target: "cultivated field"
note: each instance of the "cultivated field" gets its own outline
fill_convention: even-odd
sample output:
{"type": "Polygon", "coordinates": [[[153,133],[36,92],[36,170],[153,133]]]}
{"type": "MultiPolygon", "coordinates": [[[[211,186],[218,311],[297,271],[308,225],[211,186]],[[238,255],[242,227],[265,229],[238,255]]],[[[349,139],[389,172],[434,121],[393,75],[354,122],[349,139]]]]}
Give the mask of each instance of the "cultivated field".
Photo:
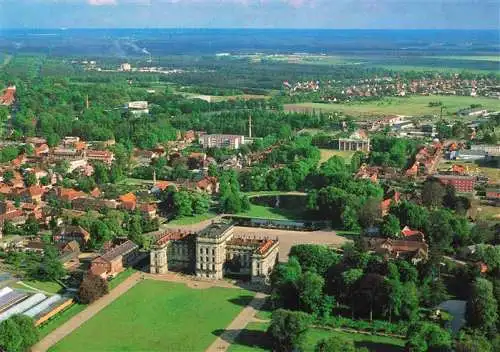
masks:
{"type": "Polygon", "coordinates": [[[377,101],[362,103],[361,102],[336,104],[310,103],[286,104],[285,111],[327,112],[331,112],[335,111],[342,112],[348,115],[359,116],[365,118],[369,116],[398,115],[416,116],[429,115],[440,115],[440,107],[430,107],[428,103],[439,101],[447,108],[442,113],[448,117],[452,117],[458,110],[469,107],[472,104],[481,104],[485,109],[499,111],[500,109],[500,100],[481,97],[441,96],[411,96],[413,97],[401,98],[395,97],[377,101]]]}
{"type": "Polygon", "coordinates": [[[216,338],[215,332],[225,328],[252,298],[254,294],[246,290],[221,288],[195,289],[189,288],[183,284],[146,280],[139,283],[55,346],[50,351],[84,352],[92,351],[204,351],[216,338]]]}

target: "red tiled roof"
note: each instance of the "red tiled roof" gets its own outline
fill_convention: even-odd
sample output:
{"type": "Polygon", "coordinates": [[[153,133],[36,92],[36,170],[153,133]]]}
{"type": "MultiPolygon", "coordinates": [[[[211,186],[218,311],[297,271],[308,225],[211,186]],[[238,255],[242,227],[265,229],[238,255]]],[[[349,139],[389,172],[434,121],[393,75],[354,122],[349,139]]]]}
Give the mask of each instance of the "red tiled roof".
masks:
{"type": "Polygon", "coordinates": [[[171,240],[181,240],[186,238],[189,236],[193,235],[192,233],[180,230],[169,230],[166,232],[156,236],[157,240],[156,240],[155,244],[160,246],[166,243],[171,240]]]}
{"type": "Polygon", "coordinates": [[[141,204],[140,206],[140,210],[144,212],[148,212],[155,211],[157,209],[157,205],[155,204],[148,203],[144,204],[141,204]]]}
{"type": "Polygon", "coordinates": [[[166,189],[171,185],[173,185],[173,184],[167,181],[158,181],[155,185],[158,189],[162,190],[162,191],[166,189]]]}
{"type": "Polygon", "coordinates": [[[90,195],[96,198],[100,196],[101,194],[101,190],[100,192],[99,188],[95,187],[90,193],[90,195]]]}
{"type": "Polygon", "coordinates": [[[411,229],[407,226],[406,226],[401,230],[401,234],[402,234],[406,237],[416,235],[414,234],[419,234],[422,232],[420,231],[411,229]]]}
{"type": "Polygon", "coordinates": [[[71,188],[60,188],[59,191],[59,197],[67,201],[69,201],[73,200],[77,198],[84,197],[86,193],[78,191],[71,188]]]}
{"type": "Polygon", "coordinates": [[[5,89],[4,93],[1,97],[0,95],[0,105],[4,105],[11,106],[15,99],[15,91],[16,91],[15,87],[7,87],[9,88],[5,89]]]}
{"type": "Polygon", "coordinates": [[[197,187],[203,190],[207,189],[211,184],[212,186],[217,184],[217,179],[216,177],[212,177],[208,176],[197,182],[197,187]]]}
{"type": "Polygon", "coordinates": [[[119,198],[120,201],[127,203],[134,203],[138,200],[137,199],[134,193],[130,192],[129,193],[122,195],[119,198]]]}

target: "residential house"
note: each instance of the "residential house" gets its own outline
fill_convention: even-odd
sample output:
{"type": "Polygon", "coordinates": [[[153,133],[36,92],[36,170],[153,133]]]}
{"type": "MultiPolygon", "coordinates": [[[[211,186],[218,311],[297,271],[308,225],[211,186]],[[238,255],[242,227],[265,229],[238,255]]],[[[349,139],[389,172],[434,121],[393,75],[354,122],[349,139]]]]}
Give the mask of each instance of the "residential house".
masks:
{"type": "Polygon", "coordinates": [[[139,205],[139,209],[142,215],[147,218],[149,219],[153,219],[157,217],[157,205],[153,203],[145,203],[139,205]]]}
{"type": "Polygon", "coordinates": [[[72,242],[62,243],[58,244],[59,256],[59,260],[67,270],[73,270],[78,268],[80,264],[79,258],[80,252],[80,244],[76,241],[70,241],[72,242]]]}
{"type": "Polygon", "coordinates": [[[131,211],[135,210],[137,203],[137,198],[134,193],[130,193],[132,192],[126,194],[119,197],[120,205],[121,208],[124,209],[131,211]]]}
{"type": "Polygon", "coordinates": [[[87,150],[86,155],[87,159],[93,161],[100,161],[106,164],[111,164],[114,159],[114,155],[112,152],[104,150],[105,151],[97,150],[87,150]]]}
{"type": "Polygon", "coordinates": [[[219,192],[219,188],[220,184],[217,178],[211,176],[207,176],[202,179],[196,183],[196,190],[204,192],[210,194],[215,194],[219,192]]]}
{"type": "Polygon", "coordinates": [[[107,251],[102,255],[93,260],[90,267],[90,271],[92,274],[100,276],[104,278],[113,277],[122,272],[125,268],[134,264],[137,260],[139,256],[138,249],[139,248],[134,242],[127,240],[126,242],[114,247],[107,251]]]}
{"type": "Polygon", "coordinates": [[[379,238],[364,238],[365,243],[370,250],[383,255],[388,259],[403,258],[409,260],[414,264],[427,260],[428,256],[428,245],[423,241],[401,239],[379,238]]]}
{"type": "Polygon", "coordinates": [[[435,175],[434,177],[440,181],[444,185],[450,184],[454,187],[457,192],[470,193],[474,192],[474,189],[476,181],[476,176],[448,175],[435,175]]]}
{"type": "Polygon", "coordinates": [[[80,226],[70,225],[66,225],[59,230],[53,237],[53,241],[56,243],[68,243],[74,241],[78,243],[80,247],[85,247],[89,242],[91,237],[89,232],[84,229],[80,226]]]}
{"type": "Polygon", "coordinates": [[[76,189],[68,188],[59,188],[56,190],[56,194],[59,199],[66,202],[71,202],[79,198],[86,197],[86,195],[84,192],[75,190],[76,189]]]}
{"type": "Polygon", "coordinates": [[[393,204],[399,204],[401,193],[396,191],[397,192],[394,192],[393,196],[383,200],[380,204],[380,205],[382,216],[386,216],[389,213],[390,207],[393,204]]]}

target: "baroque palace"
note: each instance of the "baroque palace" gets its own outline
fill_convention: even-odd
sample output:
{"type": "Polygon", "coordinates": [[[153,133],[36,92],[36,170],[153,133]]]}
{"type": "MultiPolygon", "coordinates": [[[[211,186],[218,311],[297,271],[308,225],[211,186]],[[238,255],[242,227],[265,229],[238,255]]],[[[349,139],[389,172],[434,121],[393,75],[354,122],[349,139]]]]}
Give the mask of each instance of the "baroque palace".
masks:
{"type": "Polygon", "coordinates": [[[156,236],[156,240],[152,247],[150,257],[150,272],[154,274],[161,274],[170,271],[181,271],[194,274],[198,277],[221,279],[226,275],[249,277],[252,282],[265,283],[278,260],[279,252],[279,243],[278,239],[250,237],[243,237],[234,235],[234,225],[223,223],[214,223],[198,233],[193,233],[177,231],[168,231],[156,236]]]}

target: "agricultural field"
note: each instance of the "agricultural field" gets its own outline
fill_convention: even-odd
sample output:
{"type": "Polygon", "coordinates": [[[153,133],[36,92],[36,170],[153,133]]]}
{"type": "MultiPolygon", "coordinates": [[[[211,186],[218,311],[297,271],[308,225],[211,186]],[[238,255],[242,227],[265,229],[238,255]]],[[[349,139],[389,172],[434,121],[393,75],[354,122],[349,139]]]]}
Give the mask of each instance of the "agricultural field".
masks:
{"type": "Polygon", "coordinates": [[[499,62],[500,64],[500,58],[499,56],[489,55],[451,55],[449,56],[428,56],[424,58],[428,58],[436,59],[453,60],[474,61],[486,61],[499,62]]]}
{"type": "MultiPolygon", "coordinates": [[[[316,328],[311,328],[306,335],[305,347],[304,352],[313,352],[315,344],[321,340],[326,338],[335,337],[353,340],[357,347],[366,347],[370,351],[374,351],[395,352],[404,350],[405,341],[396,338],[359,334],[341,332],[316,328]]],[[[271,351],[270,344],[265,334],[270,323],[249,323],[246,328],[231,346],[228,352],[250,352],[271,351]]]]}
{"type": "Polygon", "coordinates": [[[183,284],[146,280],[139,283],[99,313],[53,347],[49,351],[69,351],[73,352],[88,351],[203,351],[216,339],[216,333],[227,326],[253,297],[253,293],[240,289],[213,288],[201,289],[192,289],[183,284]]]}
{"type": "Polygon", "coordinates": [[[369,116],[398,115],[414,116],[431,115],[439,116],[440,112],[440,107],[430,107],[428,103],[439,101],[446,107],[443,112],[444,116],[451,117],[459,110],[468,107],[472,104],[481,104],[485,109],[499,111],[500,109],[500,101],[493,99],[481,97],[441,96],[414,96],[405,98],[401,97],[386,98],[382,100],[370,102],[362,102],[335,104],[311,103],[285,104],[285,111],[330,112],[336,111],[342,112],[348,115],[357,116],[365,118],[369,116]]]}

